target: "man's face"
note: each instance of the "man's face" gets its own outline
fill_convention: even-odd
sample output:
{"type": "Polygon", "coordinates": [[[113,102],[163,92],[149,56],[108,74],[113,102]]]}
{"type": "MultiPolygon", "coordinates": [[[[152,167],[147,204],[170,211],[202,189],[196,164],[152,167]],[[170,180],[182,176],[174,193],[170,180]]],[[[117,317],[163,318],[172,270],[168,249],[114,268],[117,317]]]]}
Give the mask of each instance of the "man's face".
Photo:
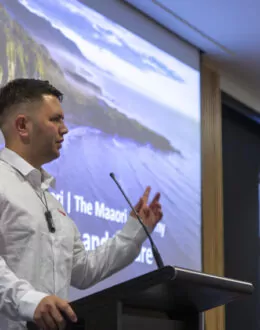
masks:
{"type": "Polygon", "coordinates": [[[64,123],[64,114],[59,101],[55,96],[49,95],[45,95],[42,103],[39,109],[36,112],[34,117],[33,115],[31,130],[31,139],[32,152],[35,157],[39,160],[41,164],[47,163],[59,157],[60,155],[60,148],[62,147],[63,137],[68,131],[68,130],[64,123]]]}

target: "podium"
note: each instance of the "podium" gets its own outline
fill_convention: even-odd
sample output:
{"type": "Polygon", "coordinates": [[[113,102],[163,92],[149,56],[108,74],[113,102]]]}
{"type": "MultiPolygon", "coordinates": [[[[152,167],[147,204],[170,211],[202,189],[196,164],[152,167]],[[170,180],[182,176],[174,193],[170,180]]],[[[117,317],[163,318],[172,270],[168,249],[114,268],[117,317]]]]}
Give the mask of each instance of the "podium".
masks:
{"type": "MultiPolygon", "coordinates": [[[[75,324],[67,322],[66,330],[151,330],[155,329],[164,330],[203,330],[203,312],[211,309],[251,295],[253,291],[253,285],[250,283],[227,278],[210,275],[195,271],[177,267],[166,266],[162,268],[122,283],[70,303],[78,317],[78,322],[75,324]]],[[[33,329],[33,325],[28,325],[29,330],[33,329]]]]}

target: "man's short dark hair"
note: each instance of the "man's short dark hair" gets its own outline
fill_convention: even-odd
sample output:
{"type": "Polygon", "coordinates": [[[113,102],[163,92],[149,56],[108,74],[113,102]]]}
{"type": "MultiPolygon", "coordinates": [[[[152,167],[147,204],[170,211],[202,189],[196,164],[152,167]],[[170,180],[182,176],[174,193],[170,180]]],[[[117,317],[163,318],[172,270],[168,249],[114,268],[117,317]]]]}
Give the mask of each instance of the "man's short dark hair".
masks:
{"type": "Polygon", "coordinates": [[[63,94],[57,89],[53,86],[47,81],[36,79],[19,78],[9,82],[4,86],[0,90],[0,126],[2,126],[4,119],[8,113],[14,106],[18,106],[24,104],[29,104],[36,101],[43,101],[43,95],[52,95],[56,97],[61,103],[63,98],[63,94]]]}

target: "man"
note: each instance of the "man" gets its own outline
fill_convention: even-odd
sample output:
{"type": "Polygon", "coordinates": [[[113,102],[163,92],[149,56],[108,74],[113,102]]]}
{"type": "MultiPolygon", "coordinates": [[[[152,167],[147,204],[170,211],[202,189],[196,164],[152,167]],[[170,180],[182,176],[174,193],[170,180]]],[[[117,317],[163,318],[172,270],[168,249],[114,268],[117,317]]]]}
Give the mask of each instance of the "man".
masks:
{"type": "MultiPolygon", "coordinates": [[[[48,188],[54,184],[53,178],[42,169],[43,165],[59,157],[64,137],[68,130],[64,123],[64,115],[61,105],[63,94],[46,81],[30,79],[18,79],[10,82],[0,90],[0,125],[5,141],[5,147],[0,153],[0,277],[0,329],[24,329],[27,321],[33,321],[42,329],[61,329],[64,324],[62,313],[75,322],[76,316],[67,301],[69,286],[84,289],[109,276],[132,262],[138,256],[142,244],[146,238],[144,231],[132,213],[123,229],[93,252],[86,252],[80,239],[80,235],[74,223],[65,213],[60,203],[48,192],[48,188]]],[[[161,206],[159,202],[160,194],[156,194],[152,202],[148,206],[149,186],[135,207],[147,227],[152,230],[162,217],[161,206]]]]}

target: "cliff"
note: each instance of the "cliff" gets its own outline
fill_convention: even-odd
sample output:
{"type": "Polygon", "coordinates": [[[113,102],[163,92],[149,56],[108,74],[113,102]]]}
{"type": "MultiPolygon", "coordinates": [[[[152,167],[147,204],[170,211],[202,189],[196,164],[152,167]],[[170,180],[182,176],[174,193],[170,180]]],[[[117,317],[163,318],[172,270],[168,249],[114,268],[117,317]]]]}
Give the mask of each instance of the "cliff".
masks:
{"type": "MultiPolygon", "coordinates": [[[[149,129],[137,121],[129,118],[108,104],[101,98],[102,94],[100,87],[86,80],[86,85],[91,91],[91,93],[82,93],[68,82],[62,70],[52,57],[44,45],[37,43],[27,32],[23,27],[13,20],[4,7],[0,5],[0,83],[4,84],[8,81],[20,77],[32,77],[49,80],[52,83],[64,93],[64,110],[67,120],[72,124],[90,126],[113,136],[117,136],[133,140],[142,145],[149,145],[162,151],[176,151],[166,138],[149,129]]],[[[74,74],[74,79],[80,78],[74,74]]]]}

